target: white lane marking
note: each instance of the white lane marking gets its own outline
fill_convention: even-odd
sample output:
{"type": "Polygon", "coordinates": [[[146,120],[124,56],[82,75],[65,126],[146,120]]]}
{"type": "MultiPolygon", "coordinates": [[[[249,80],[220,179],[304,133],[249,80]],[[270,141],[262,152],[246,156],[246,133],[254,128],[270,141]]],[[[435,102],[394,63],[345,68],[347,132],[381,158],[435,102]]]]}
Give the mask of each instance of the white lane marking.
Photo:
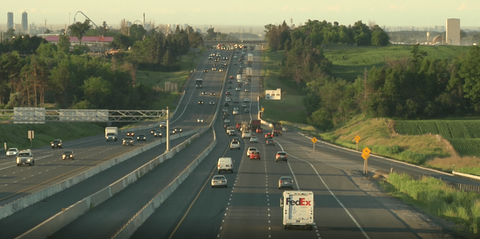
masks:
{"type": "MultiPolygon", "coordinates": [[[[326,183],[323,179],[319,174],[315,167],[309,162],[303,159],[302,159],[290,154],[287,154],[290,156],[296,159],[304,162],[310,165],[311,167],[315,172],[317,176],[332,196],[343,209],[351,219],[356,225],[365,237],[365,238],[370,239],[369,237],[360,225],[349,211],[343,204],[330,189],[326,183]]],[[[297,181],[293,172],[292,168],[290,167],[289,160],[287,160],[287,162],[293,175],[295,179],[295,181],[297,181]]],[[[277,144],[281,147],[282,151],[285,151],[281,145],[281,144],[277,142],[277,144]]],[[[297,185],[298,187],[298,182],[297,185]]]]}

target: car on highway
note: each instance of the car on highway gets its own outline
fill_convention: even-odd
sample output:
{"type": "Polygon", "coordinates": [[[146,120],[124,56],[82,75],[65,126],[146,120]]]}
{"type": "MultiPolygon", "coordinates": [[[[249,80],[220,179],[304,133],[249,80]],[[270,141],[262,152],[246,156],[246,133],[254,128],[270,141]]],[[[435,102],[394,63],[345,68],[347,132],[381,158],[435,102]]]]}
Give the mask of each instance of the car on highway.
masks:
{"type": "Polygon", "coordinates": [[[254,160],[253,159],[257,160],[261,160],[260,152],[258,151],[252,151],[249,156],[250,160],[254,160]]]}
{"type": "Polygon", "coordinates": [[[209,103],[209,105],[215,105],[215,101],[213,100],[212,99],[209,103]]]}
{"type": "Polygon", "coordinates": [[[51,143],[50,145],[52,149],[57,148],[63,148],[62,141],[61,139],[54,139],[51,143]]]}
{"type": "Polygon", "coordinates": [[[250,101],[249,98],[244,98],[244,102],[247,103],[251,102],[250,101]]]}
{"type": "Polygon", "coordinates": [[[223,69],[221,68],[217,71],[219,72],[223,72],[223,69]]]}
{"type": "Polygon", "coordinates": [[[230,144],[230,150],[236,149],[241,150],[241,145],[239,140],[233,139],[230,144]]]}
{"type": "Polygon", "coordinates": [[[137,136],[137,141],[146,141],[146,136],[142,134],[137,136]]]}
{"type": "Polygon", "coordinates": [[[175,133],[179,133],[183,132],[183,129],[178,127],[174,129],[175,133]]]}
{"type": "Polygon", "coordinates": [[[27,150],[21,150],[16,157],[16,162],[17,166],[19,166],[23,164],[27,164],[31,166],[33,166],[35,162],[34,159],[32,151],[29,149],[25,149],[27,150]]]}
{"type": "Polygon", "coordinates": [[[207,93],[208,92],[204,91],[200,93],[203,95],[207,95],[207,93]]]}
{"type": "Polygon", "coordinates": [[[18,148],[9,148],[6,153],[7,158],[9,156],[17,156],[19,152],[18,148]]]}
{"type": "Polygon", "coordinates": [[[223,108],[223,112],[228,112],[228,108],[223,108]]]}
{"type": "Polygon", "coordinates": [[[161,123],[160,121],[159,127],[162,128],[166,128],[166,121],[162,121],[161,123]]]}
{"type": "Polygon", "coordinates": [[[266,142],[266,146],[272,145],[270,146],[275,146],[275,141],[274,140],[270,138],[271,139],[267,139],[266,142]]]}
{"type": "Polygon", "coordinates": [[[259,140],[258,137],[254,136],[252,136],[249,141],[251,142],[249,143],[258,143],[259,140]]]}
{"type": "Polygon", "coordinates": [[[245,87],[244,92],[249,92],[250,91],[247,87],[246,89],[245,87]]]}
{"type": "Polygon", "coordinates": [[[216,67],[211,67],[213,68],[210,70],[215,71],[218,69],[216,67]]]}
{"type": "Polygon", "coordinates": [[[131,145],[129,146],[134,146],[134,141],[132,137],[125,137],[124,139],[123,137],[122,144],[124,146],[126,146],[131,145]]]}
{"type": "Polygon", "coordinates": [[[254,152],[258,150],[256,147],[249,147],[246,152],[246,156],[249,157],[251,152],[254,152]]]}
{"type": "Polygon", "coordinates": [[[231,93],[232,92],[228,91],[224,94],[228,96],[229,95],[231,95],[231,93]]]}
{"type": "Polygon", "coordinates": [[[225,120],[224,118],[224,123],[230,123],[231,122],[230,119],[226,118],[225,120]]]}
{"type": "Polygon", "coordinates": [[[225,106],[230,106],[229,102],[225,102],[224,105],[225,106]]]}
{"type": "Polygon", "coordinates": [[[283,189],[285,188],[293,190],[293,179],[289,176],[281,176],[279,179],[278,183],[278,187],[279,189],[283,189]]]}
{"type": "Polygon", "coordinates": [[[208,73],[208,69],[205,68],[203,71],[204,73],[208,73]]]}
{"type": "Polygon", "coordinates": [[[211,92],[210,94],[211,96],[215,96],[217,94],[215,92],[211,92]]]}
{"type": "Polygon", "coordinates": [[[261,128],[257,128],[256,131],[256,133],[263,133],[263,129],[261,128]]]}
{"type": "MultiPolygon", "coordinates": [[[[229,76],[229,79],[234,79],[236,77],[232,76],[229,76]]],[[[230,80],[230,82],[231,82],[231,81],[230,80]]]]}
{"type": "Polygon", "coordinates": [[[284,151],[279,151],[275,154],[275,158],[276,162],[280,161],[284,161],[287,162],[287,153],[284,151]]]}
{"type": "Polygon", "coordinates": [[[264,135],[265,136],[265,140],[272,138],[273,138],[273,134],[269,132],[264,135]]]}
{"type": "Polygon", "coordinates": [[[70,150],[69,151],[65,151],[62,155],[62,160],[69,159],[75,160],[74,159],[74,152],[70,150]]]}
{"type": "Polygon", "coordinates": [[[132,131],[128,131],[127,134],[127,136],[132,137],[136,134],[132,131]]]}
{"type": "Polygon", "coordinates": [[[203,105],[204,102],[201,100],[199,100],[198,103],[199,105],[203,105]]]}
{"type": "Polygon", "coordinates": [[[247,104],[243,103],[242,106],[242,108],[247,108],[247,104]]]}
{"type": "Polygon", "coordinates": [[[248,108],[245,108],[244,111],[244,113],[249,113],[250,112],[248,108]]]}
{"type": "Polygon", "coordinates": [[[162,137],[162,131],[158,130],[157,129],[154,133],[154,137],[162,137]]]}
{"type": "Polygon", "coordinates": [[[240,87],[236,87],[235,89],[236,91],[240,91],[242,89],[240,87]]]}
{"type": "Polygon", "coordinates": [[[176,133],[175,129],[173,129],[170,131],[170,135],[174,135],[176,133]]]}
{"type": "Polygon", "coordinates": [[[233,110],[232,113],[234,115],[238,115],[239,113],[239,111],[237,110],[233,110]]]}
{"type": "Polygon", "coordinates": [[[211,182],[211,186],[212,188],[217,187],[227,187],[227,180],[225,176],[223,175],[214,175],[212,178],[211,182]]]}
{"type": "Polygon", "coordinates": [[[226,102],[231,102],[231,98],[227,96],[225,99],[226,102]]]}
{"type": "Polygon", "coordinates": [[[204,119],[201,117],[200,117],[197,119],[197,123],[204,123],[204,119]]]}
{"type": "Polygon", "coordinates": [[[149,132],[153,135],[155,132],[155,130],[153,129],[149,132]]]}

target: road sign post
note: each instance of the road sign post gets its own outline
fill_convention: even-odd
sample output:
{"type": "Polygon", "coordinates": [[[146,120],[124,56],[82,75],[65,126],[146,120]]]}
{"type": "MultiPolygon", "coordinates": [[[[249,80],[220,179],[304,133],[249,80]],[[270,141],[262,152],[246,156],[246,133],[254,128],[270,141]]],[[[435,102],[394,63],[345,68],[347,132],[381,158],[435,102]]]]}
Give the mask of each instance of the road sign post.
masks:
{"type": "Polygon", "coordinates": [[[313,152],[315,152],[315,145],[318,140],[317,141],[316,137],[313,137],[311,140],[313,144],[313,152]]]}
{"type": "Polygon", "coordinates": [[[363,170],[366,175],[368,172],[368,161],[369,155],[371,152],[371,150],[367,147],[362,150],[362,154],[361,156],[363,157],[364,161],[364,170],[363,170]]]}
{"type": "Polygon", "coordinates": [[[356,135],[355,137],[356,143],[356,149],[358,152],[359,140],[361,139],[360,136],[356,135]]]}
{"type": "Polygon", "coordinates": [[[30,139],[31,144],[30,148],[33,148],[34,131],[33,130],[29,130],[28,133],[28,139],[30,139]]]}

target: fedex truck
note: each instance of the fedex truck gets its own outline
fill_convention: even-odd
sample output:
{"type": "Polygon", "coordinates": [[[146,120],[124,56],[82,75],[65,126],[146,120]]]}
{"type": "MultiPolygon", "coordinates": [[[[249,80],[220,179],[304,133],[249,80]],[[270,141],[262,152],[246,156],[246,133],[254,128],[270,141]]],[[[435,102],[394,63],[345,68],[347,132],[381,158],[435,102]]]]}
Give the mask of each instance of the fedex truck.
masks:
{"type": "Polygon", "coordinates": [[[314,195],[312,191],[293,191],[289,190],[283,192],[283,196],[280,200],[280,206],[282,207],[283,221],[284,228],[288,229],[292,227],[303,227],[308,230],[312,229],[314,221],[314,195]]]}

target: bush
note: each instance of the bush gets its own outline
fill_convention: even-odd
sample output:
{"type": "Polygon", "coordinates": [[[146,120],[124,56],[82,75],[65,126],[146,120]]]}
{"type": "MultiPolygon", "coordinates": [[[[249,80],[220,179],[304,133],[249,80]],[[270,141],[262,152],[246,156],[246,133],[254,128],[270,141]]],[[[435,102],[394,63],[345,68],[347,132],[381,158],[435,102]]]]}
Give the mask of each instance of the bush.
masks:
{"type": "Polygon", "coordinates": [[[378,154],[384,155],[391,156],[398,154],[401,152],[401,147],[397,145],[390,146],[382,145],[374,145],[372,148],[372,152],[378,154]]]}
{"type": "Polygon", "coordinates": [[[407,150],[402,152],[396,156],[401,160],[407,162],[419,165],[421,165],[425,163],[427,159],[427,156],[423,154],[415,153],[407,150]]]}

